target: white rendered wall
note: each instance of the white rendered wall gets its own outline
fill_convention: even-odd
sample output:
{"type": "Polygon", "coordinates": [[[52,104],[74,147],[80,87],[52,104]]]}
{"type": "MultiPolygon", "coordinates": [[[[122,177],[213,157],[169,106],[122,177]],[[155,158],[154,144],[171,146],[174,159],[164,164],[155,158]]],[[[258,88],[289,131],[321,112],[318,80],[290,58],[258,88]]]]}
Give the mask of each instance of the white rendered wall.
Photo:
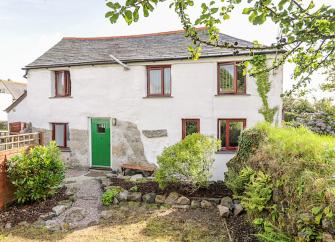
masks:
{"type": "Polygon", "coordinates": [[[7,116],[7,112],[3,111],[12,103],[13,99],[11,95],[6,93],[0,93],[0,121],[7,121],[8,117],[7,116]]]}
{"type": "MultiPolygon", "coordinates": [[[[170,61],[166,62],[130,64],[130,71],[125,71],[120,65],[108,65],[77,67],[71,67],[72,93],[72,98],[51,98],[51,81],[53,72],[49,69],[30,70],[28,76],[27,96],[9,115],[10,122],[19,121],[32,122],[33,126],[39,128],[50,129],[50,122],[68,122],[70,129],[88,130],[87,117],[110,117],[135,123],[140,130],[168,129],[168,137],[148,139],[142,135],[146,158],[150,162],[156,162],[156,158],[161,152],[164,147],[171,145],[181,140],[182,132],[182,118],[200,118],[200,133],[217,136],[217,118],[246,118],[248,127],[252,127],[258,122],[263,120],[263,116],[257,112],[261,105],[261,100],[258,95],[255,80],[247,76],[247,95],[236,95],[217,96],[217,63],[227,61],[242,60],[242,57],[229,57],[225,58],[209,58],[196,61],[170,61]],[[172,92],[172,98],[146,98],[146,88],[147,80],[146,65],[171,64],[172,92]]],[[[280,110],[275,117],[275,122],[280,124],[282,104],[280,96],[282,92],[282,68],[271,74],[272,86],[269,96],[270,106],[278,106],[280,110]]],[[[215,170],[218,174],[213,175],[217,178],[222,177],[226,162],[233,155],[219,154],[216,159],[215,170]]]]}

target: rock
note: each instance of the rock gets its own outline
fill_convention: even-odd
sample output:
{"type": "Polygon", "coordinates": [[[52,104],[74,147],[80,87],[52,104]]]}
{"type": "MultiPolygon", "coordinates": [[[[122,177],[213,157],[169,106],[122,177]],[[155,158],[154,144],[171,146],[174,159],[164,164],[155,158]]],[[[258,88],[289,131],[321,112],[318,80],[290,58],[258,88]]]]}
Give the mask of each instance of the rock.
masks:
{"type": "Polygon", "coordinates": [[[111,184],[111,182],[109,178],[102,178],[100,179],[101,181],[102,186],[107,187],[105,186],[110,186],[111,184]]]}
{"type": "Polygon", "coordinates": [[[65,216],[64,221],[66,223],[75,223],[80,221],[84,219],[87,214],[87,211],[85,209],[77,207],[78,208],[72,208],[70,212],[65,216]]]}
{"type": "Polygon", "coordinates": [[[150,204],[155,203],[156,194],[154,193],[148,193],[142,196],[143,203],[144,202],[150,204]]]}
{"type": "Polygon", "coordinates": [[[233,207],[233,201],[230,197],[226,196],[227,197],[223,197],[221,200],[220,205],[224,206],[230,209],[234,208],[233,207]]]}
{"type": "Polygon", "coordinates": [[[8,222],[7,224],[6,222],[5,229],[11,229],[12,228],[12,224],[8,222]]]}
{"type": "Polygon", "coordinates": [[[132,175],[130,178],[130,181],[135,181],[139,179],[142,179],[143,177],[143,175],[141,174],[134,174],[136,175],[132,175]]]}
{"type": "Polygon", "coordinates": [[[189,205],[190,203],[190,199],[184,196],[182,196],[178,198],[176,202],[176,204],[181,205],[189,205]]]}
{"type": "Polygon", "coordinates": [[[159,130],[142,130],[143,135],[148,138],[154,138],[163,137],[167,137],[168,135],[167,131],[166,129],[163,129],[159,130]]]}
{"type": "Polygon", "coordinates": [[[67,187],[65,194],[68,196],[72,196],[77,192],[77,188],[73,187],[67,187]]]}
{"type": "Polygon", "coordinates": [[[106,176],[108,178],[115,178],[119,175],[111,173],[107,173],[106,176]]]}
{"type": "Polygon", "coordinates": [[[45,226],[45,221],[40,218],[38,220],[33,223],[33,226],[36,228],[41,228],[45,226]]]}
{"type": "Polygon", "coordinates": [[[48,230],[53,231],[57,231],[61,230],[61,228],[60,224],[57,223],[57,221],[51,220],[47,220],[45,223],[45,228],[48,230]]]}
{"type": "Polygon", "coordinates": [[[27,221],[23,221],[19,223],[18,222],[18,226],[27,227],[29,226],[29,223],[27,221]]]}
{"type": "Polygon", "coordinates": [[[40,215],[40,217],[39,218],[43,220],[49,220],[55,217],[57,215],[53,212],[51,212],[44,214],[40,215]]]}
{"type": "Polygon", "coordinates": [[[129,192],[126,190],[124,191],[123,191],[119,193],[117,198],[118,198],[119,201],[127,201],[129,192]]]}
{"type": "Polygon", "coordinates": [[[230,209],[228,207],[221,205],[217,205],[217,209],[218,207],[220,217],[223,217],[228,218],[230,213],[230,209]]]}
{"type": "Polygon", "coordinates": [[[234,213],[234,216],[236,216],[240,215],[243,211],[244,210],[241,204],[234,204],[233,208],[234,210],[233,209],[234,213]]]}
{"type": "Polygon", "coordinates": [[[190,205],[184,205],[176,204],[172,206],[172,208],[181,209],[189,209],[190,207],[190,205]]]}
{"type": "Polygon", "coordinates": [[[71,207],[72,205],[72,201],[70,200],[64,200],[59,202],[58,201],[58,205],[63,205],[67,208],[71,207]]]}
{"type": "Polygon", "coordinates": [[[206,200],[202,200],[200,204],[201,208],[208,209],[213,207],[211,202],[210,202],[206,200]]]}
{"type": "Polygon", "coordinates": [[[140,202],[142,199],[142,194],[139,192],[129,192],[128,195],[127,200],[130,201],[135,201],[140,202]]]}
{"type": "Polygon", "coordinates": [[[155,203],[161,204],[165,203],[166,196],[164,195],[156,195],[155,199],[155,203]]]}
{"type": "Polygon", "coordinates": [[[116,198],[114,198],[113,203],[114,205],[118,205],[119,204],[119,200],[116,198]]]}
{"type": "Polygon", "coordinates": [[[200,206],[200,202],[196,200],[192,200],[191,203],[191,208],[193,209],[201,207],[200,206]]]}
{"type": "Polygon", "coordinates": [[[171,192],[165,200],[165,203],[171,205],[175,204],[177,201],[179,197],[179,194],[176,192],[171,192]]]}
{"type": "Polygon", "coordinates": [[[59,205],[54,207],[53,206],[52,210],[56,215],[57,216],[58,216],[66,210],[66,206],[62,205],[59,205]]]}
{"type": "Polygon", "coordinates": [[[100,215],[102,219],[108,219],[112,217],[115,212],[116,211],[110,210],[104,210],[106,211],[102,211],[100,215]]]}
{"type": "Polygon", "coordinates": [[[321,241],[328,242],[335,242],[335,240],[333,236],[329,233],[323,233],[323,240],[321,241]]]}

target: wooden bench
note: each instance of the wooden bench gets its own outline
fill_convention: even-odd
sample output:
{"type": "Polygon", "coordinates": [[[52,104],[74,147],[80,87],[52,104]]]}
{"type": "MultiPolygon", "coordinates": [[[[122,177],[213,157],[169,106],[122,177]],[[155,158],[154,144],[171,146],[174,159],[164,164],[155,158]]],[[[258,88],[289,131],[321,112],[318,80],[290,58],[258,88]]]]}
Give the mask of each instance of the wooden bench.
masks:
{"type": "Polygon", "coordinates": [[[121,169],[123,173],[123,175],[127,175],[125,174],[127,170],[135,171],[143,174],[144,177],[151,176],[154,172],[156,168],[157,167],[151,166],[142,165],[132,164],[122,164],[121,167],[121,169]]]}

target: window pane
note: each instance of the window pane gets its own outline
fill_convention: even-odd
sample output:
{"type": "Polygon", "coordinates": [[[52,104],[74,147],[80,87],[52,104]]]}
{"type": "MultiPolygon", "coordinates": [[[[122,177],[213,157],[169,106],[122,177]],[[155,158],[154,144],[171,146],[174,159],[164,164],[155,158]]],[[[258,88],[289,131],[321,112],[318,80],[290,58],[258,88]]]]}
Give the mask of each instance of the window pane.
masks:
{"type": "Polygon", "coordinates": [[[234,66],[233,64],[231,65],[220,65],[220,70],[219,74],[220,82],[220,92],[235,92],[234,85],[234,77],[235,69],[234,71],[234,66]]]}
{"type": "Polygon", "coordinates": [[[65,146],[64,139],[64,133],[65,125],[59,124],[55,124],[55,140],[58,146],[64,147],[65,146]]]}
{"type": "Polygon", "coordinates": [[[237,66],[237,92],[240,93],[245,93],[245,84],[246,86],[245,80],[245,76],[243,74],[243,64],[242,66],[238,65],[237,66]]]}
{"type": "Polygon", "coordinates": [[[219,127],[220,133],[221,147],[225,147],[226,145],[226,120],[221,120],[219,121],[220,129],[219,127]]]}
{"type": "Polygon", "coordinates": [[[56,73],[57,77],[56,76],[57,84],[57,95],[60,96],[65,96],[66,92],[65,94],[65,83],[64,72],[58,72],[56,73]]]}
{"type": "Polygon", "coordinates": [[[164,94],[166,95],[170,95],[171,91],[170,88],[171,90],[171,69],[169,68],[164,68],[164,94]]]}
{"type": "Polygon", "coordinates": [[[241,121],[230,121],[229,130],[229,146],[232,147],[238,147],[238,140],[241,133],[243,129],[243,122],[241,121]]]}
{"type": "Polygon", "coordinates": [[[150,70],[150,94],[160,94],[162,93],[161,80],[161,70],[150,70]]]}
{"type": "Polygon", "coordinates": [[[198,130],[197,121],[186,121],[186,127],[185,136],[190,135],[194,133],[200,132],[198,130]]]}
{"type": "Polygon", "coordinates": [[[98,133],[105,133],[106,128],[105,125],[106,124],[97,124],[97,129],[98,133]]]}

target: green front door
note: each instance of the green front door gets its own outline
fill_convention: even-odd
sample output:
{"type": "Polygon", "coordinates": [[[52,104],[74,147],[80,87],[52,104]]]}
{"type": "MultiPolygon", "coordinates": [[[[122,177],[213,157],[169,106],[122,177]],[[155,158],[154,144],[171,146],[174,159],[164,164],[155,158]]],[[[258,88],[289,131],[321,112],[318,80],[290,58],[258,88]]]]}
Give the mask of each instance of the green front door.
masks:
{"type": "Polygon", "coordinates": [[[111,160],[110,156],[111,152],[110,141],[110,120],[106,118],[92,118],[91,121],[91,132],[92,154],[92,166],[101,167],[110,167],[111,165],[111,160]]]}

